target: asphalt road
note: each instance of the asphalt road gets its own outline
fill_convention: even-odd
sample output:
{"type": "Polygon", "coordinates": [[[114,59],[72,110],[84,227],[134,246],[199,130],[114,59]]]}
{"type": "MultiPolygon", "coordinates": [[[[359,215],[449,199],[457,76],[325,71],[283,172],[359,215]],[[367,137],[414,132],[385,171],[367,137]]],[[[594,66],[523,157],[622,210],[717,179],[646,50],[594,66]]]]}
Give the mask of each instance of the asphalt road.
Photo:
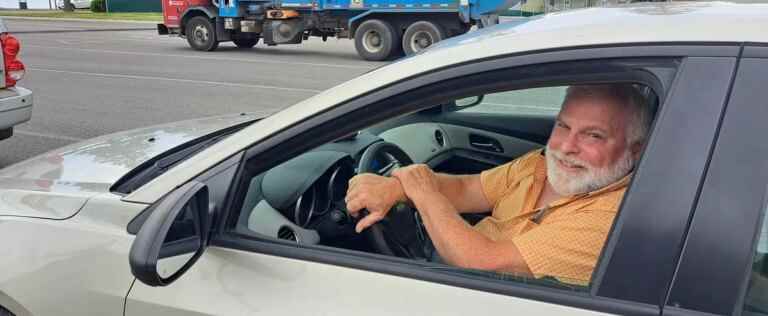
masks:
{"type": "Polygon", "coordinates": [[[237,112],[272,113],[384,64],[364,61],[357,56],[352,41],[331,39],[326,42],[314,38],[300,45],[288,45],[271,47],[261,44],[250,50],[237,49],[232,43],[223,43],[216,52],[200,52],[190,49],[185,40],[157,35],[153,24],[5,19],[6,27],[20,39],[22,48],[20,56],[27,68],[26,77],[18,84],[34,92],[34,110],[32,120],[16,127],[15,136],[0,142],[0,168],[21,160],[76,141],[114,132],[167,122],[237,112]]]}

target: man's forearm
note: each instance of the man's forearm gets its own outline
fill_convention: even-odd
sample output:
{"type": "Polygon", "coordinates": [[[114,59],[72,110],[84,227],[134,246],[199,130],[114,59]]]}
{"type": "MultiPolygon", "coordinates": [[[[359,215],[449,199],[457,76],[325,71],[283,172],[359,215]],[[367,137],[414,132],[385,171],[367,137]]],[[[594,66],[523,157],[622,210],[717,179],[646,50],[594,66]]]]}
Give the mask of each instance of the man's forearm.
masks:
{"type": "Polygon", "coordinates": [[[510,272],[512,273],[530,275],[530,271],[522,256],[512,242],[494,242],[476,231],[458,215],[449,198],[440,194],[434,194],[416,198],[413,202],[421,214],[425,226],[434,244],[442,258],[453,265],[465,268],[510,272]]]}
{"type": "Polygon", "coordinates": [[[450,202],[458,213],[468,213],[485,212],[490,210],[490,206],[486,205],[485,198],[482,190],[472,189],[472,181],[479,181],[479,176],[475,175],[454,175],[437,173],[436,176],[440,191],[450,202]]]}

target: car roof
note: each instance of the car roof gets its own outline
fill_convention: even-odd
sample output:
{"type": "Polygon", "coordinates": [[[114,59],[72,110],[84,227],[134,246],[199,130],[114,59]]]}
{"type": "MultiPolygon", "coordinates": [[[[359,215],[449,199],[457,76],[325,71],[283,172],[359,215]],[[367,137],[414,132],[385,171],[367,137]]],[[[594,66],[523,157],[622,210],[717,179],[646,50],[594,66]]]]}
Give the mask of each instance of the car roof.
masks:
{"type": "Polygon", "coordinates": [[[414,56],[406,58],[367,73],[296,104],[239,132],[186,161],[127,196],[123,200],[144,203],[153,203],[176,186],[191,179],[217,163],[288,126],[301,121],[338,104],[369,92],[389,83],[396,82],[420,74],[452,65],[489,58],[526,52],[574,47],[617,45],[640,43],[730,43],[747,42],[768,43],[768,18],[768,4],[741,4],[721,2],[654,2],[607,7],[588,8],[548,14],[523,23],[501,24],[446,40],[414,56]]]}

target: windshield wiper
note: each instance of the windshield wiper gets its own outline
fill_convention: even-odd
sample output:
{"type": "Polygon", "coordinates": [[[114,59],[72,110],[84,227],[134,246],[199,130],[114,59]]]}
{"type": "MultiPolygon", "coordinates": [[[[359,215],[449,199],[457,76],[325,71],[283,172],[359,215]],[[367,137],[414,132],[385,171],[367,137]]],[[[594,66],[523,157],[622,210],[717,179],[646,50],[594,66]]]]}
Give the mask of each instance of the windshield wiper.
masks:
{"type": "Polygon", "coordinates": [[[162,174],[178,163],[192,156],[218,142],[229,134],[216,136],[172,153],[158,160],[144,168],[134,176],[120,185],[117,191],[122,192],[127,194],[156,177],[162,174]]]}

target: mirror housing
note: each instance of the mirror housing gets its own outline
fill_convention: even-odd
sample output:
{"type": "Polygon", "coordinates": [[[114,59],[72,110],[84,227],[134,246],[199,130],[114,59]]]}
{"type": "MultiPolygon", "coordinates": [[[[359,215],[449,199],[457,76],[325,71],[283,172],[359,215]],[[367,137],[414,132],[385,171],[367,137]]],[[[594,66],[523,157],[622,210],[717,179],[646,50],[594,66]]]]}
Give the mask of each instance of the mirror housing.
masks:
{"type": "Polygon", "coordinates": [[[454,100],[445,106],[445,111],[447,112],[456,111],[464,109],[475,106],[481,103],[484,99],[484,95],[480,95],[476,96],[473,96],[454,100]]]}
{"type": "Polygon", "coordinates": [[[191,181],[170,193],[158,203],[137,234],[130,251],[129,258],[132,274],[142,282],[150,286],[166,286],[174,281],[196,262],[206,248],[210,230],[209,193],[206,185],[196,181],[191,181]]]}

